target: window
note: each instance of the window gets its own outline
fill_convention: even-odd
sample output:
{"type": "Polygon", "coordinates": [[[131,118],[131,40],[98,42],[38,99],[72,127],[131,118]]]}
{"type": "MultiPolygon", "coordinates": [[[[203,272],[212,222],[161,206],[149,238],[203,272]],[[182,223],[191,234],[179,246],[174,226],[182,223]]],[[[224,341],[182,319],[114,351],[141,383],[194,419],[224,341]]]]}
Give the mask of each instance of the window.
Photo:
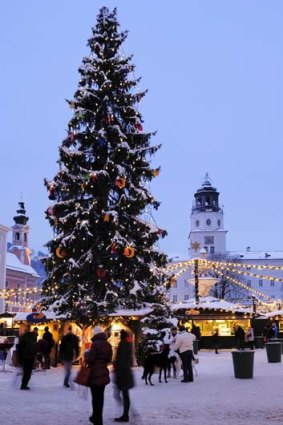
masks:
{"type": "Polygon", "coordinates": [[[173,295],[172,301],[174,302],[172,303],[177,303],[177,295],[173,295]]]}
{"type": "Polygon", "coordinates": [[[207,253],[208,251],[208,247],[206,246],[202,247],[206,250],[207,253]]]}
{"type": "Polygon", "coordinates": [[[275,281],[273,279],[270,283],[270,286],[275,286],[275,281]]]}
{"type": "Polygon", "coordinates": [[[209,226],[211,225],[211,220],[209,219],[206,220],[206,225],[209,226]]]}
{"type": "Polygon", "coordinates": [[[263,286],[263,280],[261,278],[259,281],[259,286],[263,286]]]}
{"type": "Polygon", "coordinates": [[[186,280],[184,280],[184,287],[187,288],[189,287],[189,282],[186,280]]]}
{"type": "Polygon", "coordinates": [[[187,294],[185,295],[184,296],[184,301],[188,301],[189,299],[189,295],[187,294]]]}
{"type": "Polygon", "coordinates": [[[195,224],[197,228],[198,227],[199,227],[200,222],[198,221],[200,220],[196,220],[195,224]]]}
{"type": "Polygon", "coordinates": [[[215,247],[214,246],[210,246],[210,254],[214,254],[215,252],[215,247]]]}
{"type": "Polygon", "coordinates": [[[20,240],[20,233],[18,232],[16,232],[16,240],[20,240]]]}
{"type": "Polygon", "coordinates": [[[24,241],[27,242],[27,235],[28,234],[24,233],[24,241]]]}
{"type": "Polygon", "coordinates": [[[247,286],[251,287],[251,280],[247,280],[247,286]]]}
{"type": "Polygon", "coordinates": [[[214,243],[214,237],[212,236],[205,236],[204,239],[204,244],[207,245],[213,245],[214,243]]]}
{"type": "Polygon", "coordinates": [[[221,225],[221,220],[219,218],[217,222],[219,228],[221,225]]]}

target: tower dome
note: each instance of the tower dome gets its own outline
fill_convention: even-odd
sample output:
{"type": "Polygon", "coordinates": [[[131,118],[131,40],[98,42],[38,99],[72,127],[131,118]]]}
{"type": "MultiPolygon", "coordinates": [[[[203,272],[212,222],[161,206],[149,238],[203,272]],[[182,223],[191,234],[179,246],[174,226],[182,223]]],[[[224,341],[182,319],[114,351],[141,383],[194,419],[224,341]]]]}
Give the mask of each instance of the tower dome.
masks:
{"type": "Polygon", "coordinates": [[[204,180],[200,189],[198,189],[194,195],[195,200],[193,204],[192,211],[213,211],[217,212],[221,210],[218,199],[219,197],[219,193],[216,188],[212,186],[211,180],[207,172],[204,179],[204,180]]]}

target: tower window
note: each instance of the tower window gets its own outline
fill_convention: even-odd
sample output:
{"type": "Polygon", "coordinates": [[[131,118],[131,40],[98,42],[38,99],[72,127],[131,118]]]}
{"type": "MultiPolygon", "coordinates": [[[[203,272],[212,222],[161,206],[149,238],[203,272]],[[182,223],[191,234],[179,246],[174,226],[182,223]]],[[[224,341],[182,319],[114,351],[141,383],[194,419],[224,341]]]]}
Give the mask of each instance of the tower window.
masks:
{"type": "Polygon", "coordinates": [[[24,241],[27,242],[27,235],[28,234],[24,233],[24,241]]]}
{"type": "Polygon", "coordinates": [[[211,225],[211,220],[209,219],[206,220],[206,225],[209,226],[211,225]]]}
{"type": "Polygon", "coordinates": [[[217,223],[220,228],[221,225],[221,221],[222,220],[218,219],[217,223]]]}
{"type": "Polygon", "coordinates": [[[200,222],[198,221],[200,220],[196,220],[195,224],[197,228],[198,227],[199,227],[200,222]]]}
{"type": "Polygon", "coordinates": [[[214,237],[212,236],[205,236],[204,239],[204,244],[207,245],[213,245],[214,243],[214,237]]]}
{"type": "Polygon", "coordinates": [[[20,233],[18,232],[16,232],[15,237],[16,235],[16,240],[20,240],[20,233]]]}

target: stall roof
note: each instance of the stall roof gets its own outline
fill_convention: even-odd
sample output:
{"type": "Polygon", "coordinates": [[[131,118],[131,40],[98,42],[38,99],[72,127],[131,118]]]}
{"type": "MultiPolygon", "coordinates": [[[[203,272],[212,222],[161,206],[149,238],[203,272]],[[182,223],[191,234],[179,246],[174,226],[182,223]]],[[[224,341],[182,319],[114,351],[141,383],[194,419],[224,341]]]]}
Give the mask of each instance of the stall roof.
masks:
{"type": "Polygon", "coordinates": [[[218,310],[243,313],[252,313],[252,308],[244,308],[240,307],[236,304],[220,299],[208,296],[209,297],[200,297],[199,303],[197,305],[195,298],[190,298],[187,302],[176,304],[171,304],[171,309],[174,311],[182,309],[197,309],[218,310]]]}

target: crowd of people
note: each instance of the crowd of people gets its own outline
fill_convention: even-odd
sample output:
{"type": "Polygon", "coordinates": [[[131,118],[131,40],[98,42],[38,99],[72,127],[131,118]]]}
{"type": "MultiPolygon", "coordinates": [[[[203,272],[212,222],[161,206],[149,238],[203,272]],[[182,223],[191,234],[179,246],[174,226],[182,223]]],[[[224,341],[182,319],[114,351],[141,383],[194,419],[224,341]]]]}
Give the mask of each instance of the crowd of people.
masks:
{"type": "MultiPolygon", "coordinates": [[[[129,422],[130,397],[129,390],[135,385],[132,371],[133,351],[133,345],[129,334],[123,329],[120,333],[120,341],[114,361],[112,347],[107,340],[108,336],[99,325],[93,329],[91,345],[84,353],[84,362],[90,369],[90,377],[88,385],[92,396],[92,414],[89,419],[92,424],[103,425],[104,388],[110,383],[109,365],[112,361],[116,387],[114,397],[121,403],[122,415],[113,419],[117,422],[129,422]]],[[[43,369],[50,369],[51,363],[50,355],[55,344],[52,333],[46,325],[42,338],[38,339],[38,327],[28,328],[20,338],[17,348],[18,360],[23,370],[21,386],[21,390],[29,390],[29,382],[36,363],[40,364],[43,369]]],[[[193,382],[194,378],[193,368],[194,354],[194,341],[202,339],[199,327],[193,326],[191,332],[183,326],[173,326],[164,335],[163,344],[169,347],[168,362],[168,377],[172,376],[178,379],[177,366],[179,360],[183,372],[182,383],[193,382]]],[[[67,332],[63,337],[60,344],[59,357],[64,367],[64,378],[63,385],[67,388],[72,387],[71,371],[74,360],[78,359],[80,352],[79,339],[73,332],[70,325],[67,332]]],[[[246,347],[254,349],[255,336],[253,328],[249,326],[246,331],[238,324],[234,329],[236,346],[240,351],[246,347]]],[[[264,341],[268,342],[271,338],[278,338],[278,328],[275,322],[265,326],[263,333],[264,341]]],[[[218,329],[214,329],[212,338],[216,355],[219,354],[219,336],[218,329]]]]}

